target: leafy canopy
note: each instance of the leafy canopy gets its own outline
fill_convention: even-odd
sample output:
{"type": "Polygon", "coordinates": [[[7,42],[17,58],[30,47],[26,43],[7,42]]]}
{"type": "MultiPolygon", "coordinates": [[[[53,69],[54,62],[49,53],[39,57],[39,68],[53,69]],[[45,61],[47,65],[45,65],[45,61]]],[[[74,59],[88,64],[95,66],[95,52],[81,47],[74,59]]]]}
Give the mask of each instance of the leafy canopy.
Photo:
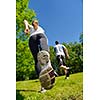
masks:
{"type": "Polygon", "coordinates": [[[36,12],[35,14],[34,10],[28,8],[29,0],[16,0],[16,28],[17,32],[20,32],[22,28],[23,31],[24,25],[23,23],[24,19],[28,20],[29,24],[32,20],[32,18],[36,17],[36,12]]]}

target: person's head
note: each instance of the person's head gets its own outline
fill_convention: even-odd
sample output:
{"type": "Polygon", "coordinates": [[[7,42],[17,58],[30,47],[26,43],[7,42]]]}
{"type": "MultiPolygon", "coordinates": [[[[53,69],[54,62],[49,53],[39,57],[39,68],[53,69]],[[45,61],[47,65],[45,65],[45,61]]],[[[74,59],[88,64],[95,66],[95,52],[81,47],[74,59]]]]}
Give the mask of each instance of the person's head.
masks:
{"type": "Polygon", "coordinates": [[[58,44],[60,43],[57,41],[55,41],[56,46],[58,44]]]}
{"type": "Polygon", "coordinates": [[[32,26],[36,29],[38,27],[39,23],[37,19],[34,19],[32,22],[32,26]]]}

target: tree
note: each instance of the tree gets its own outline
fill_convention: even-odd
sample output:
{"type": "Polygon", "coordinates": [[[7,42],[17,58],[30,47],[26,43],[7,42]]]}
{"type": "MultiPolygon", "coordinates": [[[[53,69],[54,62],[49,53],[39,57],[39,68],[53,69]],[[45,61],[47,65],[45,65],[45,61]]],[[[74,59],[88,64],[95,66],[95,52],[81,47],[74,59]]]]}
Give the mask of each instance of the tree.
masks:
{"type": "Polygon", "coordinates": [[[36,17],[36,15],[34,11],[34,10],[29,9],[28,6],[29,0],[16,0],[16,80],[20,80],[31,79],[36,77],[36,75],[34,71],[34,63],[32,55],[30,53],[28,45],[28,36],[25,35],[23,31],[24,29],[24,22],[23,24],[24,19],[28,20],[29,24],[32,20],[32,18],[36,17]]]}
{"type": "Polygon", "coordinates": [[[83,44],[83,33],[81,33],[80,36],[79,40],[81,41],[79,42],[83,44]]]}
{"type": "Polygon", "coordinates": [[[16,0],[16,25],[17,33],[23,30],[24,26],[23,22],[25,18],[26,19],[27,19],[29,23],[33,20],[31,19],[37,16],[36,15],[34,11],[34,10],[29,9],[28,6],[29,0],[16,0]]]}

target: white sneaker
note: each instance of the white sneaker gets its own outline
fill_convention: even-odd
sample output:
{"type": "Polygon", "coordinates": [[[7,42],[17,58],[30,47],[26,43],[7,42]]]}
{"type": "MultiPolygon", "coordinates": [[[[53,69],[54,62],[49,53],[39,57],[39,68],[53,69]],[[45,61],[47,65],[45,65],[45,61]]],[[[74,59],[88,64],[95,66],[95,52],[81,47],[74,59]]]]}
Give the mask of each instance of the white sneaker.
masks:
{"type": "Polygon", "coordinates": [[[66,78],[69,79],[69,77],[66,78]]]}
{"type": "Polygon", "coordinates": [[[69,79],[69,77],[65,77],[65,79],[69,79]]]}
{"type": "Polygon", "coordinates": [[[41,89],[41,93],[43,93],[47,91],[47,90],[42,87],[41,89]]]}
{"type": "Polygon", "coordinates": [[[55,76],[59,76],[55,70],[54,72],[55,76]]]}
{"type": "Polygon", "coordinates": [[[67,69],[66,66],[62,65],[61,64],[60,68],[65,69],[67,69]]]}
{"type": "Polygon", "coordinates": [[[66,67],[66,69],[69,69],[69,67],[66,67]]]}

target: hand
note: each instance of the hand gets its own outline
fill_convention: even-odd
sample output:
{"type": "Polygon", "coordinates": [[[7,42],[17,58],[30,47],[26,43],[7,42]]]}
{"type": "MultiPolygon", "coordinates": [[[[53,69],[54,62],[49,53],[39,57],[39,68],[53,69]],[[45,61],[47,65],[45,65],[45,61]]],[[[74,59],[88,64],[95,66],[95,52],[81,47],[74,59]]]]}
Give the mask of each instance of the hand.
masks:
{"type": "Polygon", "coordinates": [[[68,59],[70,59],[70,56],[68,56],[68,59]]]}
{"type": "Polygon", "coordinates": [[[70,56],[68,55],[65,57],[68,59],[70,59],[70,56]]]}
{"type": "Polygon", "coordinates": [[[28,21],[26,20],[23,21],[25,22],[23,23],[28,24],[28,21]]]}
{"type": "Polygon", "coordinates": [[[24,31],[26,34],[29,33],[29,29],[25,29],[24,31]]]}

